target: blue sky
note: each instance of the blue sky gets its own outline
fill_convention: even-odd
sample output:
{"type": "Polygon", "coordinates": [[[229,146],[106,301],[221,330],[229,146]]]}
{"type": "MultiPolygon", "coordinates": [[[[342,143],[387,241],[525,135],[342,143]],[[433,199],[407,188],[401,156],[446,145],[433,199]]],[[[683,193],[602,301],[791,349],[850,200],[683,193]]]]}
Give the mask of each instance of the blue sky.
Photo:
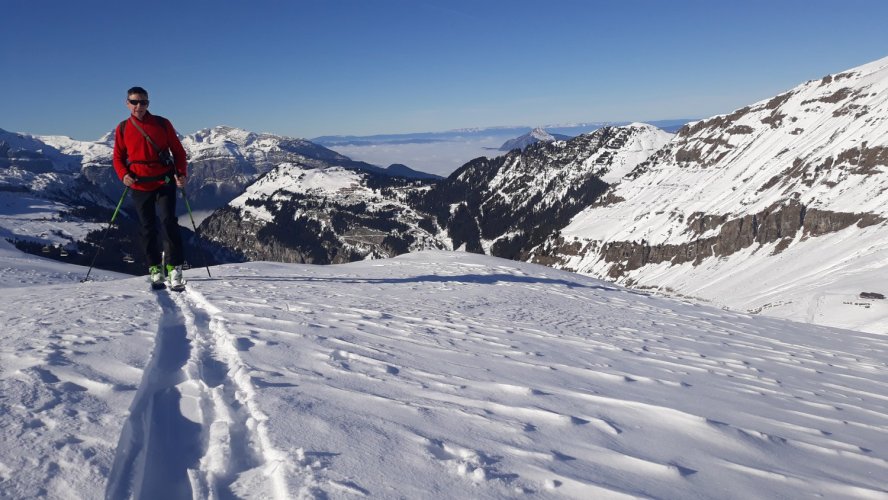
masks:
{"type": "Polygon", "coordinates": [[[134,84],[150,90],[153,112],[169,117],[181,134],[221,124],[305,138],[331,134],[403,133],[504,125],[537,125],[590,121],[653,120],[723,114],[810,80],[888,56],[888,2],[877,0],[611,0],[501,0],[254,0],[250,1],[154,0],[145,2],[4,0],[0,53],[0,129],[35,134],[59,134],[87,140],[97,139],[127,115],[123,93],[134,84]]]}

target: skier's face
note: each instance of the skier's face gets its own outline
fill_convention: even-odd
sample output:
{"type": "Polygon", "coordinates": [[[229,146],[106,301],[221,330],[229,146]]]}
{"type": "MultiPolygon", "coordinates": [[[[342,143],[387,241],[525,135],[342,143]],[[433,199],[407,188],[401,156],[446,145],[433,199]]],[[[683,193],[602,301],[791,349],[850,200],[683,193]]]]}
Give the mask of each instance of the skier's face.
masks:
{"type": "Polygon", "coordinates": [[[130,110],[132,115],[136,116],[137,118],[141,120],[147,111],[148,105],[148,96],[143,94],[130,94],[127,99],[126,104],[130,110]]]}

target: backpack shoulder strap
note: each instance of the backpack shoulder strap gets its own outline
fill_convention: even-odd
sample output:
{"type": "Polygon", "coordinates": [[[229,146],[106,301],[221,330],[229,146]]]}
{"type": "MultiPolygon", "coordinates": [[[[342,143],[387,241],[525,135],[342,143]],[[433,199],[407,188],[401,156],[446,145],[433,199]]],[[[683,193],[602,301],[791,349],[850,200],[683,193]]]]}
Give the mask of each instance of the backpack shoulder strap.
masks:
{"type": "MultiPolygon", "coordinates": [[[[155,153],[159,155],[160,149],[148,134],[144,130],[138,123],[134,122],[132,123],[136,128],[146,140],[151,148],[155,153]]],[[[128,120],[132,120],[131,116],[128,120]]]]}
{"type": "MultiPolygon", "coordinates": [[[[127,168],[127,170],[129,173],[129,167],[130,163],[128,159],[128,152],[123,145],[122,154],[122,159],[127,168]]],[[[126,126],[128,119],[121,121],[117,128],[118,128],[120,135],[124,137],[126,126]]],[[[115,140],[116,142],[116,137],[115,140]]]]}
{"type": "MultiPolygon", "coordinates": [[[[158,115],[153,115],[164,129],[164,130],[168,130],[167,124],[168,120],[165,118],[158,115]]],[[[125,131],[127,122],[130,120],[128,119],[121,121],[118,127],[122,135],[125,131]]]]}

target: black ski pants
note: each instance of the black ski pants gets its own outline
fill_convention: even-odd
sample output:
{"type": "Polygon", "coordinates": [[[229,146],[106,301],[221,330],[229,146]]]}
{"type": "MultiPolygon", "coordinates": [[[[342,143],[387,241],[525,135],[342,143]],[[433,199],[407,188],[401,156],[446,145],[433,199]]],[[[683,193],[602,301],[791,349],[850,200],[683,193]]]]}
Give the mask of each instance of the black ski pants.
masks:
{"type": "Polygon", "coordinates": [[[162,265],[162,260],[158,242],[159,232],[157,228],[157,217],[159,214],[160,229],[163,234],[163,248],[166,255],[166,263],[176,266],[184,264],[184,255],[181,234],[176,213],[176,184],[169,183],[153,191],[132,190],[132,197],[141,225],[140,237],[143,251],[149,266],[162,265]]]}

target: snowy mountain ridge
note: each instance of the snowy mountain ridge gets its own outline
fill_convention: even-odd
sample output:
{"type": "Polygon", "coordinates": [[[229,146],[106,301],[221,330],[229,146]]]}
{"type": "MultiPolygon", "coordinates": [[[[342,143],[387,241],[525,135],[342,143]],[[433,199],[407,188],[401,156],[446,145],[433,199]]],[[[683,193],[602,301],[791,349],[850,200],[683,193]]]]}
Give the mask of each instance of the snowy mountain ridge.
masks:
{"type": "Polygon", "coordinates": [[[218,210],[201,224],[201,233],[222,245],[240,253],[250,260],[273,260],[286,262],[339,263],[370,258],[392,257],[405,252],[448,248],[446,239],[438,235],[438,230],[429,216],[414,209],[408,202],[409,193],[425,190],[432,181],[398,178],[372,172],[334,167],[319,168],[299,163],[283,163],[261,177],[224,208],[218,210]]]}
{"type": "Polygon", "coordinates": [[[447,228],[454,247],[521,260],[528,258],[528,252],[551,234],[558,231],[577,213],[594,203],[608,187],[604,179],[620,175],[648,157],[669,141],[671,135],[649,125],[640,124],[633,126],[607,127],[563,141],[537,143],[493,159],[482,158],[467,164],[420,197],[420,206],[428,212],[436,214],[439,226],[447,228]]]}
{"type": "Polygon", "coordinates": [[[33,178],[42,173],[76,174],[81,169],[81,160],[91,162],[107,153],[110,160],[110,149],[106,150],[100,145],[87,145],[66,137],[56,136],[35,136],[11,132],[0,129],[0,183],[11,185],[19,184],[23,175],[33,178]]]}
{"type": "MultiPolygon", "coordinates": [[[[113,155],[113,135],[111,138],[111,142],[107,143],[101,141],[93,142],[76,140],[66,136],[35,136],[36,139],[58,150],[61,154],[80,159],[80,166],[89,165],[107,164],[110,163],[113,155]]],[[[72,163],[72,166],[77,164],[72,163]]]]}
{"type": "Polygon", "coordinates": [[[246,158],[254,162],[275,162],[288,153],[296,153],[311,158],[350,162],[348,158],[306,140],[264,133],[257,133],[238,128],[226,126],[218,126],[208,129],[203,129],[183,137],[182,141],[191,163],[219,157],[233,157],[246,158]]]}
{"type": "MultiPolygon", "coordinates": [[[[885,237],[888,188],[888,57],[844,72],[808,82],[782,94],[723,115],[689,124],[667,145],[610,188],[602,203],[588,208],[533,253],[535,261],[611,279],[701,297],[736,309],[763,310],[802,320],[828,317],[828,312],[869,289],[853,289],[873,282],[865,277],[883,257],[888,241],[885,237]],[[821,262],[823,245],[842,248],[835,261],[821,262]],[[831,269],[825,274],[811,275],[810,269],[831,269]]],[[[864,326],[872,331],[888,325],[886,317],[864,326]]],[[[877,309],[885,317],[885,306],[870,302],[867,309],[877,309]]]]}
{"type": "Polygon", "coordinates": [[[201,232],[221,245],[237,249],[250,259],[319,263],[340,262],[369,257],[389,257],[409,251],[458,248],[516,258],[567,222],[572,215],[594,201],[607,185],[598,176],[619,175],[647,157],[672,137],[649,124],[623,127],[608,127],[565,141],[536,144],[491,160],[484,158],[469,163],[443,180],[404,180],[367,172],[345,172],[336,167],[315,168],[298,163],[282,164],[247,188],[246,193],[209,217],[201,226],[201,232]],[[297,237],[284,235],[289,229],[297,237]]]}

